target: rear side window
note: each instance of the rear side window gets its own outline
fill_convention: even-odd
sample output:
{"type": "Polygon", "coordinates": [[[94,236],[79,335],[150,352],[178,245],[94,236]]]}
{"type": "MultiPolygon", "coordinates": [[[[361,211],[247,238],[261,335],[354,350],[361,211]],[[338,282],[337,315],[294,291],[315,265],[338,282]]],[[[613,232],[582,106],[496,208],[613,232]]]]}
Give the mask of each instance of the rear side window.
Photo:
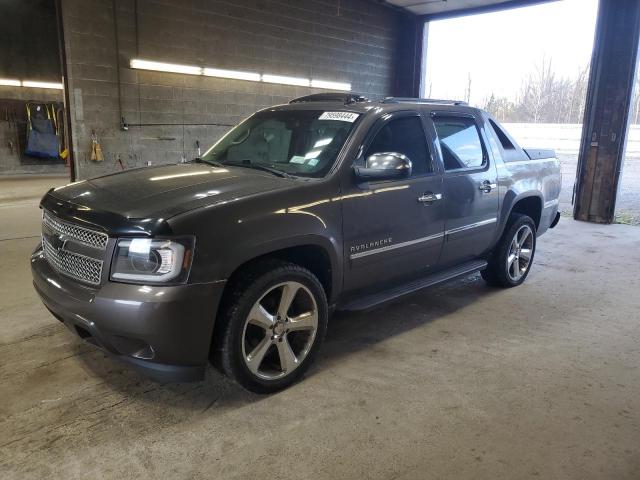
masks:
{"type": "Polygon", "coordinates": [[[490,150],[491,150],[494,159],[501,161],[503,160],[503,156],[499,147],[496,134],[490,129],[487,129],[487,136],[490,150]]]}
{"type": "Polygon", "coordinates": [[[497,123],[490,119],[488,119],[499,140],[502,146],[506,150],[513,150],[516,148],[504,132],[501,127],[497,125],[497,123]]]}
{"type": "Polygon", "coordinates": [[[485,164],[485,159],[478,129],[473,118],[438,115],[433,118],[434,125],[439,139],[445,170],[448,171],[473,168],[482,168],[485,164]]]}
{"type": "Polygon", "coordinates": [[[420,118],[416,116],[410,116],[391,120],[378,131],[367,149],[364,158],[377,153],[385,153],[390,152],[401,153],[410,159],[412,163],[412,176],[424,174],[432,172],[431,162],[426,143],[426,139],[420,118]]]}

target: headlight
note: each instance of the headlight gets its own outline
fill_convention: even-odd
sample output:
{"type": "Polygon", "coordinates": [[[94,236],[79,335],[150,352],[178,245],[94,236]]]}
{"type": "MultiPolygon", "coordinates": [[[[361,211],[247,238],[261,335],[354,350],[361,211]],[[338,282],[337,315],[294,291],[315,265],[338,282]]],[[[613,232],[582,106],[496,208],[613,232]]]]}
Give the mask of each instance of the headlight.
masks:
{"type": "Polygon", "coordinates": [[[168,282],[179,283],[186,281],[190,268],[194,243],[193,238],[172,239],[123,238],[119,240],[116,247],[111,268],[111,280],[136,283],[164,283],[168,282]]]}

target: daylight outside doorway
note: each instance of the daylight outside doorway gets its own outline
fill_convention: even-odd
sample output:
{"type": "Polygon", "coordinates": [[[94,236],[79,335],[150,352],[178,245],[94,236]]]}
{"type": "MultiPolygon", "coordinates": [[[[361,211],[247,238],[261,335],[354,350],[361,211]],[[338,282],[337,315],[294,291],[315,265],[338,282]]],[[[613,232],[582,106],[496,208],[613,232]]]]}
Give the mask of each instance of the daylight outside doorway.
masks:
{"type": "MultiPolygon", "coordinates": [[[[598,0],[563,0],[538,5],[432,21],[427,24],[426,65],[421,97],[457,99],[488,111],[501,121],[522,147],[555,149],[562,165],[563,181],[560,208],[564,214],[572,215],[572,196],[575,179],[598,5],[598,0]]],[[[617,221],[640,225],[640,82],[636,81],[636,97],[632,105],[624,169],[617,204],[617,221]]]]}

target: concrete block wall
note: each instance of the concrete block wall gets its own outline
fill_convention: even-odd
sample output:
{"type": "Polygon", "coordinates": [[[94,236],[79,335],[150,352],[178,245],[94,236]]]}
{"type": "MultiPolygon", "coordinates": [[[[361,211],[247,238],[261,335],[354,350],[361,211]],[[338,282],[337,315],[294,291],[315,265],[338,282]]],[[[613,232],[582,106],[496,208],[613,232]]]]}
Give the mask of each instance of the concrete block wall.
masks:
{"type": "Polygon", "coordinates": [[[168,0],[137,0],[116,0],[118,51],[116,45],[113,0],[62,0],[62,6],[70,107],[77,178],[86,178],[119,170],[121,161],[125,168],[174,162],[195,156],[197,140],[205,150],[230,127],[201,124],[235,124],[258,109],[285,102],[294,97],[321,91],[309,88],[129,69],[130,58],[295,76],[351,83],[354,90],[375,99],[396,93],[399,40],[406,26],[405,14],[371,1],[360,0],[186,0],[179,2],[168,0]],[[117,67],[119,71],[123,117],[130,123],[166,123],[175,125],[134,127],[125,132],[120,130],[117,67]],[[90,162],[91,132],[96,132],[105,155],[104,163],[90,162]]]}
{"type": "Polygon", "coordinates": [[[0,8],[0,78],[53,82],[59,82],[61,77],[61,70],[57,30],[55,1],[49,0],[1,0],[0,8]]]}
{"type": "MultiPolygon", "coordinates": [[[[9,79],[54,82],[61,82],[61,71],[56,22],[55,2],[50,0],[2,0],[0,4],[0,78],[9,79]]],[[[26,101],[63,102],[63,94],[59,90],[17,87],[0,85],[0,169],[0,175],[36,173],[41,174],[66,173],[63,160],[43,160],[21,156],[18,150],[18,145],[23,152],[25,141],[23,124],[17,133],[15,124],[7,122],[8,113],[5,109],[17,108],[15,100],[26,101]]],[[[21,116],[22,112],[16,112],[21,116]]]]}
{"type": "MultiPolygon", "coordinates": [[[[7,121],[7,112],[3,109],[0,113],[0,175],[31,174],[66,174],[68,170],[62,160],[51,160],[26,158],[19,152],[24,150],[26,140],[22,135],[23,131],[17,132],[15,124],[7,121]]],[[[4,100],[14,100],[50,102],[63,102],[63,94],[61,90],[0,86],[0,104],[4,100]]]]}

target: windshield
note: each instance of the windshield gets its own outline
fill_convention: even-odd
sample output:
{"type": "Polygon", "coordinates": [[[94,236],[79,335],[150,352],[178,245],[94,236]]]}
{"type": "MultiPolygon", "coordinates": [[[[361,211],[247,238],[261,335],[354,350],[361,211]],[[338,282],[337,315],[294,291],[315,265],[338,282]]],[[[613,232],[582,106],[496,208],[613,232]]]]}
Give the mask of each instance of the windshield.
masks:
{"type": "Polygon", "coordinates": [[[202,160],[209,163],[273,169],[293,175],[319,178],[325,176],[335,162],[337,156],[360,114],[349,112],[338,112],[319,110],[284,110],[260,112],[254,115],[230,131],[202,156],[202,160]]]}

